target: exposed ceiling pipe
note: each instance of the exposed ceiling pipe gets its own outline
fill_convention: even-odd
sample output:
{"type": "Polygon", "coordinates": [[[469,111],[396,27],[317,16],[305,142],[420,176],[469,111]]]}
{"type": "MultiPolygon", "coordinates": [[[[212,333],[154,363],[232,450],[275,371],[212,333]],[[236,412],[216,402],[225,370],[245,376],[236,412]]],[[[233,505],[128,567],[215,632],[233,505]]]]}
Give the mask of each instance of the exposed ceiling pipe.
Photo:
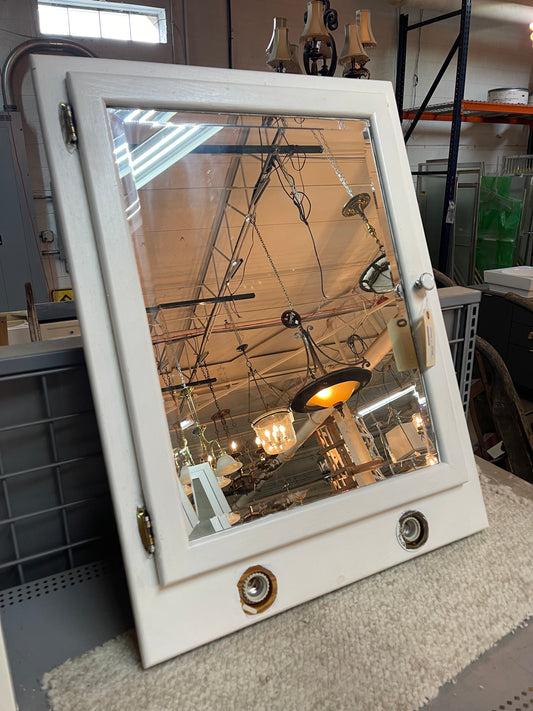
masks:
{"type": "Polygon", "coordinates": [[[40,53],[67,54],[76,56],[97,57],[93,52],[76,42],[66,39],[30,39],[14,48],[10,53],[6,59],[2,71],[2,91],[5,111],[16,111],[17,107],[14,103],[13,80],[14,71],[19,61],[25,56],[31,53],[40,53]]]}
{"type": "MultiPolygon", "coordinates": [[[[518,23],[528,25],[533,21],[533,6],[520,3],[491,0],[472,0],[471,16],[492,20],[499,23],[518,23]]],[[[405,9],[414,8],[445,13],[457,11],[460,7],[460,2],[456,0],[387,0],[390,5],[405,9]]]]}

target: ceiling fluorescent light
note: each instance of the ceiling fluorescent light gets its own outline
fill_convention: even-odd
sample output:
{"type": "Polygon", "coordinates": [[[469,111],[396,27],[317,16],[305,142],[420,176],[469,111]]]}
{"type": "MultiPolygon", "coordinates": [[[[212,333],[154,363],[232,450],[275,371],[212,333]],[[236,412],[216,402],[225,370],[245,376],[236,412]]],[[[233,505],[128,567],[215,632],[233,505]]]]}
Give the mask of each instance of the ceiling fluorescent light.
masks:
{"type": "Polygon", "coordinates": [[[123,120],[125,123],[133,121],[136,118],[142,113],[142,109],[135,109],[130,112],[125,116],[123,120]]]}
{"type": "Polygon", "coordinates": [[[156,114],[156,111],[153,109],[144,113],[138,120],[139,123],[144,123],[148,122],[150,118],[156,114]]]}
{"type": "Polygon", "coordinates": [[[411,393],[418,397],[415,385],[409,387],[391,394],[386,397],[372,403],[368,405],[368,406],[357,411],[356,416],[363,416],[400,398],[411,393]]]}
{"type": "Polygon", "coordinates": [[[132,151],[132,168],[136,186],[139,189],[155,178],[161,173],[176,162],[180,160],[221,130],[221,126],[188,126],[189,130],[184,133],[184,126],[174,127],[175,130],[163,129],[132,151]]]}
{"type": "Polygon", "coordinates": [[[132,155],[132,165],[134,169],[143,169],[149,166],[161,156],[164,155],[174,147],[181,144],[198,130],[198,126],[181,125],[177,127],[167,126],[159,131],[133,150],[132,155]]]}

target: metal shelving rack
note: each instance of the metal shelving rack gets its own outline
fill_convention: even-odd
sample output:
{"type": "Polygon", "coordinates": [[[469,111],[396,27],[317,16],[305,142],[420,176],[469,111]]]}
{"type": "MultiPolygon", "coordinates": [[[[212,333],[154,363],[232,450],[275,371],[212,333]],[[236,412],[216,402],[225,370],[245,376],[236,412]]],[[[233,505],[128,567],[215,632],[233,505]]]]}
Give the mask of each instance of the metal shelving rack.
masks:
{"type": "Polygon", "coordinates": [[[455,198],[457,165],[461,125],[462,120],[461,107],[464,95],[471,12],[471,0],[462,0],[461,9],[420,22],[409,25],[408,14],[400,13],[398,50],[397,57],[396,98],[400,119],[404,119],[403,103],[408,32],[438,22],[458,17],[460,21],[459,33],[442,65],[421,105],[417,110],[405,135],[406,143],[426,109],[437,87],[456,53],[457,61],[454,98],[451,107],[451,126],[442,222],[441,239],[438,269],[447,275],[450,270],[450,256],[455,215],[455,198]]]}
{"type": "Polygon", "coordinates": [[[528,126],[530,130],[527,153],[533,153],[533,106],[469,100],[464,99],[464,94],[471,11],[471,0],[462,0],[461,9],[410,25],[408,15],[404,13],[400,14],[396,83],[396,98],[400,119],[412,120],[404,136],[406,143],[420,120],[448,121],[452,123],[450,136],[447,171],[437,171],[446,176],[438,269],[448,275],[452,269],[451,261],[452,241],[454,228],[457,166],[461,126],[462,122],[479,123],[502,123],[528,126]],[[404,109],[403,103],[408,32],[438,22],[449,19],[460,16],[460,26],[458,35],[420,107],[404,109]],[[454,98],[452,102],[430,106],[429,102],[456,52],[458,52],[454,98]]]}

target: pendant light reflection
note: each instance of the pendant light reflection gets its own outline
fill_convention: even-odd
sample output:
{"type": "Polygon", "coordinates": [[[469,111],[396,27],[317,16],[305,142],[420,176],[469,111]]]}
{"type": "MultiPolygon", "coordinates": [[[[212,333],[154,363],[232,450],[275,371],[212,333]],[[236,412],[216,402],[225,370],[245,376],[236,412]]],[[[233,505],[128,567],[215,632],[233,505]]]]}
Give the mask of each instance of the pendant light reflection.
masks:
{"type": "Polygon", "coordinates": [[[308,383],[296,394],[291,403],[291,408],[297,412],[311,412],[330,407],[339,407],[370,381],[371,377],[370,371],[354,366],[324,374],[308,383]]]}
{"type": "Polygon", "coordinates": [[[266,411],[250,423],[256,434],[256,444],[264,449],[265,453],[269,455],[275,455],[290,449],[296,442],[296,435],[293,424],[294,417],[289,408],[277,408],[270,411],[259,386],[258,377],[268,385],[254,368],[247,354],[248,345],[242,342],[236,349],[244,356],[248,372],[248,402],[251,403],[251,385],[253,381],[261,402],[266,411]]]}
{"type": "MultiPolygon", "coordinates": [[[[185,429],[184,425],[189,426],[192,424],[196,425],[192,433],[199,439],[203,460],[208,462],[214,470],[220,487],[223,488],[232,482],[228,477],[236,473],[242,468],[243,464],[235,459],[224,451],[217,439],[212,440],[208,440],[205,435],[206,426],[200,423],[192,395],[192,388],[184,384],[181,393],[182,398],[186,400],[188,406],[190,417],[183,421],[182,429],[185,429]]],[[[187,470],[184,475],[187,476],[187,470]]]]}
{"type": "Polygon", "coordinates": [[[261,446],[267,454],[272,455],[281,453],[289,449],[296,444],[297,440],[295,431],[293,425],[294,417],[291,411],[286,408],[279,408],[279,409],[266,412],[255,419],[251,424],[257,436],[256,443],[261,446]]]}
{"type": "Polygon", "coordinates": [[[297,392],[290,404],[292,411],[306,413],[331,407],[339,408],[356,392],[367,384],[371,378],[371,372],[359,367],[351,366],[332,371],[327,373],[318,355],[319,351],[324,355],[310,334],[310,327],[303,329],[300,315],[292,309],[282,313],[281,320],[285,327],[293,329],[297,328],[306,352],[308,365],[307,375],[311,380],[297,392]],[[316,372],[321,373],[317,378],[316,372]]]}
{"type": "Polygon", "coordinates": [[[359,216],[363,221],[368,232],[375,241],[380,253],[378,257],[371,262],[361,275],[359,279],[359,286],[364,291],[379,294],[387,293],[393,291],[394,285],[390,264],[385,252],[383,245],[379,239],[375,229],[369,222],[365,214],[365,210],[371,202],[371,196],[367,193],[360,193],[350,198],[346,203],[342,209],[342,215],[346,217],[359,216]]]}
{"type": "Polygon", "coordinates": [[[379,294],[387,293],[392,291],[393,283],[390,263],[384,254],[373,260],[361,275],[359,281],[360,288],[364,291],[379,294]]]}

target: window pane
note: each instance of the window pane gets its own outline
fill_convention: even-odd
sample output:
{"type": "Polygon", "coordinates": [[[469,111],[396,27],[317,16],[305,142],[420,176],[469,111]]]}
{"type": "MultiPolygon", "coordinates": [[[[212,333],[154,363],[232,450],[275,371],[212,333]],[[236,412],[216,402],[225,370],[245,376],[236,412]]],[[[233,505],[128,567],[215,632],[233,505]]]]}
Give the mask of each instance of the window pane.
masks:
{"type": "Polygon", "coordinates": [[[40,30],[43,34],[66,35],[70,35],[68,17],[68,12],[67,8],[57,7],[53,6],[39,5],[39,18],[40,30]]]}
{"type": "Polygon", "coordinates": [[[72,35],[88,37],[100,37],[101,35],[99,16],[99,12],[95,10],[91,10],[70,8],[69,10],[70,30],[72,35]]]}
{"type": "Polygon", "coordinates": [[[49,0],[41,0],[38,4],[40,30],[42,34],[100,38],[151,43],[167,43],[165,10],[150,6],[134,11],[137,6],[130,6],[116,2],[108,2],[104,3],[99,0],[51,0],[54,4],[47,4],[49,0]],[[108,10],[107,7],[114,5],[118,10],[108,10]]]}
{"type": "Polygon", "coordinates": [[[158,43],[160,40],[158,25],[158,18],[154,17],[149,17],[136,14],[130,14],[131,30],[131,39],[135,41],[158,43]]]}
{"type": "Polygon", "coordinates": [[[108,39],[131,40],[129,18],[127,13],[111,12],[101,12],[100,17],[102,32],[101,36],[108,39]]]}

